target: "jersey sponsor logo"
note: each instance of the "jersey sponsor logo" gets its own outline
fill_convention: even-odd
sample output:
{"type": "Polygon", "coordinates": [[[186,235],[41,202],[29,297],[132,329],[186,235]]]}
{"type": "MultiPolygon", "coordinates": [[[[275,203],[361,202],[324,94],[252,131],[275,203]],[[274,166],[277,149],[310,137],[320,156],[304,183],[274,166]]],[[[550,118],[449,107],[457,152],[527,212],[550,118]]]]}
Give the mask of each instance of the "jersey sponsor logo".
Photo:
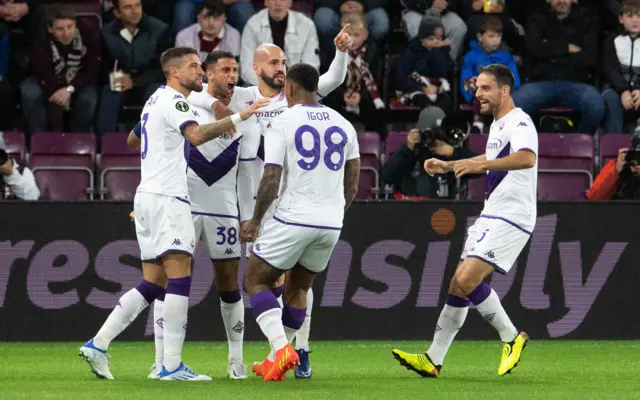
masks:
{"type": "Polygon", "coordinates": [[[260,250],[260,244],[255,244],[253,247],[253,248],[255,252],[259,252],[260,250]]]}
{"type": "Polygon", "coordinates": [[[180,240],[181,239],[175,238],[172,244],[172,245],[177,246],[181,246],[182,244],[180,240]]]}
{"type": "Polygon", "coordinates": [[[521,127],[521,126],[525,127],[529,126],[524,122],[520,122],[517,126],[517,127],[521,127]]]}
{"type": "Polygon", "coordinates": [[[500,139],[494,138],[495,139],[491,139],[487,144],[486,149],[489,150],[496,150],[502,148],[503,143],[502,142],[500,139]]]}
{"type": "Polygon", "coordinates": [[[233,255],[234,253],[233,249],[229,248],[227,248],[224,253],[224,255],[233,255]]]}
{"type": "Polygon", "coordinates": [[[244,324],[242,321],[238,321],[234,327],[232,328],[233,330],[234,331],[238,333],[242,333],[242,332],[244,328],[244,324]]]}
{"type": "Polygon", "coordinates": [[[173,100],[178,99],[183,99],[183,96],[179,94],[175,94],[173,98],[173,100]]]}
{"type": "Polygon", "coordinates": [[[266,111],[258,113],[256,115],[257,118],[272,118],[276,117],[281,114],[284,110],[276,110],[274,111],[266,111]]]}
{"type": "Polygon", "coordinates": [[[495,259],[495,253],[491,250],[484,254],[488,257],[488,258],[492,260],[495,259]]]}
{"type": "Polygon", "coordinates": [[[175,107],[178,111],[185,112],[189,111],[189,105],[184,101],[178,101],[177,103],[176,101],[175,107]]]}

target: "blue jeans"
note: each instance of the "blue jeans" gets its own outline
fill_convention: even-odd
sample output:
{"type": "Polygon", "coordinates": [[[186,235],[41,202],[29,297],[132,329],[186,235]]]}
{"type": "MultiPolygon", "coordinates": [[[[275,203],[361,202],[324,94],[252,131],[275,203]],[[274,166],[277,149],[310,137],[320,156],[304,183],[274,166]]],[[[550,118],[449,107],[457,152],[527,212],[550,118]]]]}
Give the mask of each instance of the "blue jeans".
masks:
{"type": "Polygon", "coordinates": [[[570,107],[581,114],[581,118],[578,128],[578,132],[585,133],[594,134],[602,121],[605,109],[603,101],[601,96],[593,86],[584,83],[565,81],[543,81],[523,84],[513,95],[516,106],[522,108],[527,114],[531,115],[537,113],[541,108],[559,106],[570,107]]]}
{"type": "Polygon", "coordinates": [[[142,101],[144,105],[150,96],[161,86],[161,83],[153,83],[144,88],[134,88],[126,92],[122,92],[112,91],[109,84],[105,85],[100,92],[100,100],[95,130],[98,135],[111,132],[116,132],[118,126],[119,116],[125,96],[143,96],[142,101]]]}
{"type": "MultiPolygon", "coordinates": [[[[178,0],[174,9],[174,16],[173,27],[175,34],[195,23],[197,19],[197,11],[198,3],[192,0],[178,0]]],[[[232,4],[227,7],[227,22],[241,33],[242,33],[244,26],[250,17],[257,12],[251,2],[243,1],[239,1],[233,4],[232,4]]]]}
{"type": "MultiPolygon", "coordinates": [[[[316,10],[313,16],[313,20],[316,26],[321,46],[326,50],[335,48],[333,40],[340,30],[340,14],[332,9],[327,7],[322,7],[316,10]]],[[[386,38],[389,31],[389,17],[386,11],[382,8],[376,8],[367,12],[367,22],[370,36],[378,42],[382,42],[386,38]]]]}

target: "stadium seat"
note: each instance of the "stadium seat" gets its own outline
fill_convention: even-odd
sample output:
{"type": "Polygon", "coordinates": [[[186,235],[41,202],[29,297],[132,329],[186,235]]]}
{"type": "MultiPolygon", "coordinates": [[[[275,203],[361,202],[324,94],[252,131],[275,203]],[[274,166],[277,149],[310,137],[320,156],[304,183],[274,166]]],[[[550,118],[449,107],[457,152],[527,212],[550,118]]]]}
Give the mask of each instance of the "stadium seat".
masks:
{"type": "MultiPolygon", "coordinates": [[[[468,185],[467,198],[468,200],[481,201],[485,200],[486,180],[486,176],[479,178],[467,180],[468,185]]],[[[485,154],[487,139],[488,141],[488,135],[482,134],[471,134],[468,139],[468,145],[469,149],[478,154],[485,154]]]]}
{"type": "Polygon", "coordinates": [[[6,147],[5,146],[5,150],[11,158],[12,157],[18,164],[22,164],[26,159],[26,142],[25,135],[21,132],[14,132],[4,132],[3,135],[6,147]]]}
{"type": "Polygon", "coordinates": [[[406,144],[408,132],[390,132],[386,139],[386,143],[385,162],[389,160],[394,152],[398,150],[402,145],[406,144]]]}
{"type": "Polygon", "coordinates": [[[584,200],[586,192],[593,182],[594,142],[592,135],[582,134],[539,134],[538,179],[538,200],[584,200]]]}
{"type": "Polygon", "coordinates": [[[128,133],[123,132],[104,134],[101,138],[101,143],[102,155],[100,163],[100,173],[98,187],[101,201],[105,199],[122,201],[133,199],[137,188],[140,182],[140,152],[129,148],[126,143],[128,133]]]}
{"type": "Polygon", "coordinates": [[[600,167],[602,168],[609,160],[613,160],[617,159],[619,149],[624,148],[628,148],[631,144],[631,134],[618,134],[610,133],[603,135],[600,139],[600,167]]]}
{"type": "Polygon", "coordinates": [[[94,170],[96,151],[96,136],[92,133],[67,133],[39,132],[32,135],[31,140],[31,150],[30,165],[41,193],[41,200],[81,201],[87,199],[87,193],[92,200],[95,192],[94,181],[94,170]]]}
{"type": "Polygon", "coordinates": [[[370,199],[377,198],[380,190],[379,186],[380,154],[380,148],[381,142],[378,132],[363,132],[358,134],[358,140],[360,152],[361,163],[360,176],[356,198],[359,199],[370,199]]]}

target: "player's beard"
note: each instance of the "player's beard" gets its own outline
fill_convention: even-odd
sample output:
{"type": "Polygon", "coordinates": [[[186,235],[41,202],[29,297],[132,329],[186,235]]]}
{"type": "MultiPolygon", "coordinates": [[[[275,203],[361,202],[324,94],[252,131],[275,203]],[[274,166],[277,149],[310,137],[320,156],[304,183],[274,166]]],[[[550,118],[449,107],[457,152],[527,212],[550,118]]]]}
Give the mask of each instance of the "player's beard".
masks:
{"type": "Polygon", "coordinates": [[[275,74],[274,76],[274,77],[270,77],[265,74],[263,70],[261,73],[261,77],[266,84],[273,89],[278,90],[282,90],[284,87],[284,78],[285,78],[284,74],[276,74],[277,75],[281,75],[282,77],[282,83],[276,83],[275,80],[275,74]]]}
{"type": "Polygon", "coordinates": [[[185,89],[196,92],[201,92],[203,89],[203,85],[201,81],[193,80],[194,81],[186,82],[181,82],[181,84],[185,89]]]}

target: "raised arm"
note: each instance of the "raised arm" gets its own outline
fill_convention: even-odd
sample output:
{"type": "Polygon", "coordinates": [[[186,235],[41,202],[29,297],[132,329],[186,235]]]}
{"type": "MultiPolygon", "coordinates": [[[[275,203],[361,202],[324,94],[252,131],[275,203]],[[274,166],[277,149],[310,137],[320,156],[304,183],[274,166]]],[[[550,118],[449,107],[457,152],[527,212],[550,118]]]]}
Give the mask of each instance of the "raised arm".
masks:
{"type": "Polygon", "coordinates": [[[351,37],[347,32],[349,25],[347,24],[334,39],[334,43],[336,46],[336,54],[328,70],[325,74],[321,75],[318,84],[318,93],[321,96],[326,96],[341,85],[344,81],[346,77],[348,66],[348,57],[347,52],[352,46],[353,42],[351,37]]]}

